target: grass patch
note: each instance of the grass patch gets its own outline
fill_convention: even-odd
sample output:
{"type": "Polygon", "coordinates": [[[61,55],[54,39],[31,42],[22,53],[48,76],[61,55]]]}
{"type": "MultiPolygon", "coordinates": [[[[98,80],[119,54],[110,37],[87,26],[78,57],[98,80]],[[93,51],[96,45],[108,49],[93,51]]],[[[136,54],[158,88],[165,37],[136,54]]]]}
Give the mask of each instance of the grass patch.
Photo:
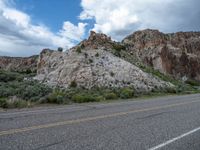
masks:
{"type": "Polygon", "coordinates": [[[120,98],[125,99],[126,99],[134,97],[134,90],[130,88],[123,88],[120,93],[120,98]]]}
{"type": "Polygon", "coordinates": [[[86,93],[80,93],[82,94],[77,94],[72,97],[72,101],[76,103],[92,102],[95,102],[100,100],[98,99],[93,95],[90,95],[86,93]]]}
{"type": "Polygon", "coordinates": [[[50,93],[51,91],[51,89],[45,85],[39,83],[35,81],[24,81],[20,82],[16,81],[11,81],[13,82],[0,83],[0,97],[6,97],[4,98],[15,96],[24,100],[30,101],[34,102],[38,100],[42,97],[50,93]]]}
{"type": "Polygon", "coordinates": [[[0,101],[0,107],[5,108],[21,108],[30,107],[31,105],[31,103],[27,101],[19,99],[14,99],[16,100],[10,99],[1,98],[0,101]]]}
{"type": "Polygon", "coordinates": [[[29,78],[33,75],[32,74],[28,74],[15,72],[3,71],[1,69],[0,74],[0,107],[7,108],[15,108],[15,107],[19,108],[29,106],[31,102],[35,103],[35,102],[39,101],[39,99],[47,95],[52,92],[52,89],[47,86],[40,83],[36,81],[27,79],[28,80],[24,80],[25,78],[29,78]]]}
{"type": "MultiPolygon", "coordinates": [[[[155,95],[158,96],[169,94],[188,94],[199,93],[200,91],[199,87],[193,86],[197,84],[192,81],[186,83],[188,84],[184,84],[178,81],[174,82],[169,78],[162,76],[167,81],[171,80],[177,87],[171,88],[153,90],[147,93],[138,93],[135,89],[130,87],[120,88],[98,88],[98,87],[87,90],[83,88],[78,88],[77,84],[75,80],[71,82],[69,89],[64,89],[58,88],[52,89],[49,87],[36,81],[30,80],[25,80],[23,79],[31,76],[29,75],[20,73],[0,71],[0,107],[5,108],[18,108],[29,107],[33,104],[47,103],[62,104],[77,103],[92,102],[107,101],[121,99],[127,99],[146,96],[147,97],[151,97],[155,95]]],[[[158,72],[148,70],[155,74],[155,72],[158,76],[162,75],[158,72]]],[[[114,76],[114,73],[111,72],[110,76],[114,76]]]]}
{"type": "Polygon", "coordinates": [[[109,92],[111,93],[106,93],[104,96],[106,100],[113,100],[118,98],[117,94],[113,93],[115,92],[109,92]]]}

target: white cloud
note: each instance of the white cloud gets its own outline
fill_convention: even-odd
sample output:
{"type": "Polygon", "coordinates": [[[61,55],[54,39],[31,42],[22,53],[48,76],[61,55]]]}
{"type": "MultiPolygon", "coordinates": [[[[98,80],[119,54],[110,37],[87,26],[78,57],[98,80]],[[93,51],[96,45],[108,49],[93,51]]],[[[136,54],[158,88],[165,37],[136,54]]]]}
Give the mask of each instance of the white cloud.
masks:
{"type": "MultiPolygon", "coordinates": [[[[151,0],[82,0],[81,3],[83,10],[80,14],[80,19],[86,21],[89,19],[94,19],[95,23],[92,29],[98,32],[102,32],[111,36],[116,40],[120,40],[133,32],[140,29],[151,28],[158,29],[164,32],[186,31],[193,30],[200,31],[200,9],[198,8],[200,5],[200,0],[151,0]]],[[[44,25],[37,24],[33,24],[30,16],[27,14],[14,8],[12,4],[12,0],[0,0],[0,55],[6,54],[18,56],[25,56],[39,53],[42,48],[55,48],[60,46],[66,48],[72,47],[76,43],[83,39],[87,23],[79,23],[75,25],[68,21],[64,22],[62,27],[57,33],[53,33],[49,28],[44,25]]]]}
{"type": "Polygon", "coordinates": [[[32,24],[31,19],[31,17],[27,14],[23,12],[16,9],[9,5],[9,0],[0,0],[0,55],[7,54],[15,56],[28,56],[33,54],[37,54],[44,48],[55,48],[60,46],[66,48],[73,47],[76,42],[81,40],[84,36],[85,32],[85,26],[88,24],[83,23],[79,23],[77,26],[67,21],[63,23],[63,26],[61,30],[56,33],[51,32],[49,28],[43,25],[36,25],[32,24]]]}
{"type": "Polygon", "coordinates": [[[28,26],[30,22],[30,17],[26,14],[21,12],[14,9],[6,8],[4,8],[2,15],[5,19],[9,20],[16,23],[17,26],[28,27],[28,26]]]}
{"type": "Polygon", "coordinates": [[[85,31],[85,26],[88,24],[84,23],[78,23],[78,26],[74,26],[71,22],[67,21],[68,22],[64,22],[63,27],[62,31],[61,29],[59,34],[64,37],[66,37],[70,39],[77,40],[75,41],[80,41],[82,39],[82,35],[84,35],[85,31]]]}
{"type": "Polygon", "coordinates": [[[81,4],[83,9],[82,13],[80,15],[80,19],[85,20],[90,19],[94,19],[96,23],[95,24],[93,30],[99,32],[103,32],[110,35],[115,39],[121,40],[125,36],[139,29],[151,28],[155,28],[165,32],[171,32],[183,30],[200,30],[199,25],[200,21],[197,21],[200,16],[200,12],[198,7],[200,6],[200,0],[194,0],[161,0],[82,0],[81,4]]]}

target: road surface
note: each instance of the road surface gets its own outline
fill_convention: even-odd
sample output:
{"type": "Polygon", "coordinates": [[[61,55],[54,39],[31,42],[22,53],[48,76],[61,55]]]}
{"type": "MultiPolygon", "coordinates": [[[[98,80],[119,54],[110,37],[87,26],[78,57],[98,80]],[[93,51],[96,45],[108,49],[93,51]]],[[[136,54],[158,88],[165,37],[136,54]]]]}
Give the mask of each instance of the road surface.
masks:
{"type": "Polygon", "coordinates": [[[93,103],[77,105],[60,106],[39,108],[35,108],[24,110],[10,110],[0,112],[0,150],[149,150],[200,150],[200,94],[194,94],[196,95],[172,96],[157,98],[153,98],[148,100],[130,101],[122,101],[110,103],[93,103]]]}

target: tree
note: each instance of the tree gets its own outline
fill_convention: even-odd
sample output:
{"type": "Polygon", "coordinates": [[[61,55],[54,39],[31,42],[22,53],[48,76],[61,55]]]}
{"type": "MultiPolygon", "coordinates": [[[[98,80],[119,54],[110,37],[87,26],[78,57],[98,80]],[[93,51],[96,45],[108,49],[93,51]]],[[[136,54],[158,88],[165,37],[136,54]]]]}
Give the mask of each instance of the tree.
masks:
{"type": "Polygon", "coordinates": [[[63,50],[63,48],[62,47],[58,47],[57,51],[58,50],[60,52],[64,51],[63,50]]]}

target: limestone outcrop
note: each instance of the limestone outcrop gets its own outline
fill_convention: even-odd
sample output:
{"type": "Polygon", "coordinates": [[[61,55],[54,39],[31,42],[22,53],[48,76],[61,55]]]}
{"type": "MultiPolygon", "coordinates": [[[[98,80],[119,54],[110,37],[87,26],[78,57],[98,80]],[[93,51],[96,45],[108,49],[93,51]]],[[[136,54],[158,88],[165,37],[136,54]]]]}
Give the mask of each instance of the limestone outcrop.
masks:
{"type": "Polygon", "coordinates": [[[134,87],[138,91],[150,91],[153,89],[159,89],[174,86],[170,83],[164,82],[159,79],[154,77],[151,75],[144,72],[139,68],[128,62],[116,56],[109,52],[112,47],[112,42],[110,38],[103,34],[99,34],[92,32],[89,38],[81,43],[77,46],[65,52],[52,51],[48,50],[43,50],[40,55],[38,60],[37,76],[34,78],[44,83],[54,86],[59,86],[67,88],[71,86],[72,83],[76,83],[77,86],[88,89],[95,87],[105,87],[110,88],[114,87],[118,88],[123,87],[134,87]]]}

